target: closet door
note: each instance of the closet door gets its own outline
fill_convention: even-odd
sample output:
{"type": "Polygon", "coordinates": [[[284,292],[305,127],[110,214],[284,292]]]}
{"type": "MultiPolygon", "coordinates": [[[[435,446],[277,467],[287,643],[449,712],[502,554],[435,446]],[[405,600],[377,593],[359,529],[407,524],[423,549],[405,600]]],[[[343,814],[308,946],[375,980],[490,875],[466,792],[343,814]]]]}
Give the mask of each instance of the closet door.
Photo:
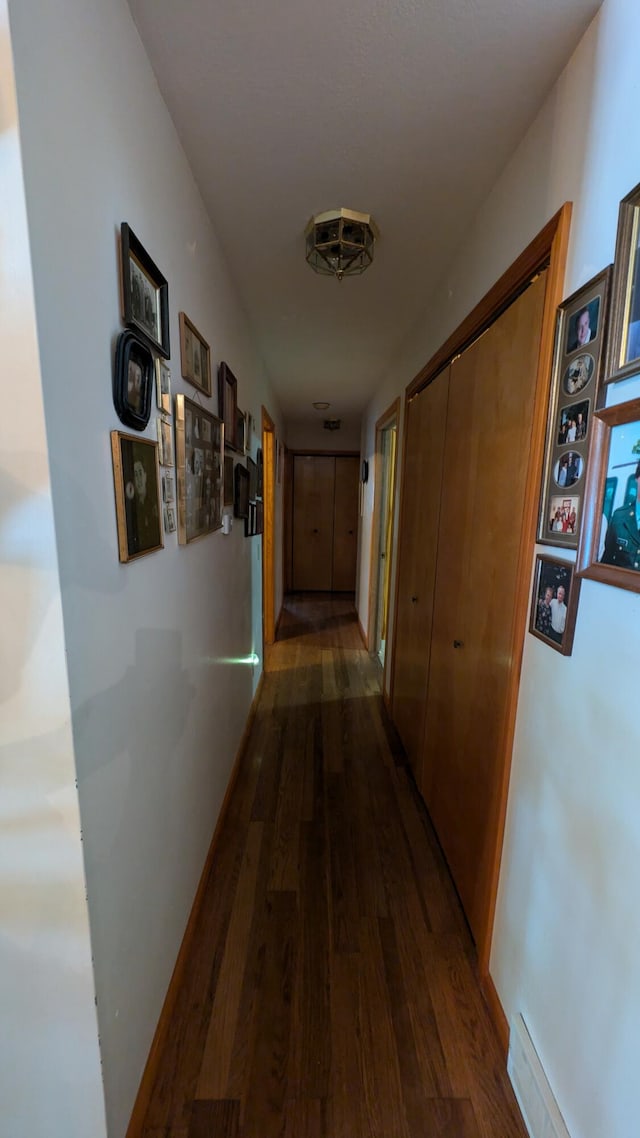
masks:
{"type": "Polygon", "coordinates": [[[502,739],[506,724],[507,699],[512,676],[512,637],[522,519],[545,287],[544,273],[451,368],[448,421],[444,463],[431,659],[421,787],[475,937],[480,939],[486,927],[491,870],[497,849],[497,811],[504,772],[502,739]]]}
{"type": "Polygon", "coordinates": [[[333,591],[355,591],[356,582],[357,541],[358,525],[358,491],[360,460],[357,456],[335,456],[335,465],[332,585],[333,591]]]}
{"type": "Polygon", "coordinates": [[[321,456],[295,455],[294,461],[292,586],[295,591],[315,590],[330,591],[332,586],[334,500],[335,462],[334,456],[321,456]]]}
{"type": "Polygon", "coordinates": [[[397,609],[393,665],[392,715],[407,755],[419,781],[418,763],[420,758],[429,666],[437,540],[449,375],[449,369],[411,400],[407,408],[398,575],[397,609]]]}

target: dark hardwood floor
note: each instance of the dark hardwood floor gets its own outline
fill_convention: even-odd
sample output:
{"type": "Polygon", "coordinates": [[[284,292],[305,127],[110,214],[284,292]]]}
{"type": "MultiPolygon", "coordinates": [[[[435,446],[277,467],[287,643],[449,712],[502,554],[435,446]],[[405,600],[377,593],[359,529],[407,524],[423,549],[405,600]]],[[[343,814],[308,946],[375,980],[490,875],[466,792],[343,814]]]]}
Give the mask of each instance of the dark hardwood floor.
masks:
{"type": "Polygon", "coordinates": [[[260,705],[220,838],[196,935],[146,1119],[145,1138],[527,1138],[476,978],[474,949],[443,859],[381,702],[377,664],[363,651],[351,600],[320,594],[288,597],[277,644],[271,649],[260,705]]]}

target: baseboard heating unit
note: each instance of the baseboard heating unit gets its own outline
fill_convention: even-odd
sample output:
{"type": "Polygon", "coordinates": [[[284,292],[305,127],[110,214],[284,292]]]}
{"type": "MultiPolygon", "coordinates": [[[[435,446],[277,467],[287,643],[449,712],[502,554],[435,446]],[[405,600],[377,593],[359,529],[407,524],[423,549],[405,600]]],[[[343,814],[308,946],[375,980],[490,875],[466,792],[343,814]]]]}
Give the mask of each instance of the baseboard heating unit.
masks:
{"type": "Polygon", "coordinates": [[[518,1014],[512,1019],[507,1066],[508,1073],[529,1134],[533,1138],[570,1138],[569,1134],[538,1056],[522,1016],[518,1014]]]}

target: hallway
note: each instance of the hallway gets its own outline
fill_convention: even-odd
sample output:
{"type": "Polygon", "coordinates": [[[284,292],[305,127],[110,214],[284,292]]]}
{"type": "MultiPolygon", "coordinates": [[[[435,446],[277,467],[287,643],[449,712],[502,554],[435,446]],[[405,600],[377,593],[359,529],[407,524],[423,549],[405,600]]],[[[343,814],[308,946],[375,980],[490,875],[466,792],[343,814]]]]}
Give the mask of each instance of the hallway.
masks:
{"type": "Polygon", "coordinates": [[[380,700],[377,665],[363,650],[351,601],[326,594],[287,597],[277,644],[272,648],[257,715],[221,833],[201,915],[143,1130],[144,1138],[479,1138],[526,1138],[497,1043],[475,976],[473,946],[445,866],[380,700]]]}

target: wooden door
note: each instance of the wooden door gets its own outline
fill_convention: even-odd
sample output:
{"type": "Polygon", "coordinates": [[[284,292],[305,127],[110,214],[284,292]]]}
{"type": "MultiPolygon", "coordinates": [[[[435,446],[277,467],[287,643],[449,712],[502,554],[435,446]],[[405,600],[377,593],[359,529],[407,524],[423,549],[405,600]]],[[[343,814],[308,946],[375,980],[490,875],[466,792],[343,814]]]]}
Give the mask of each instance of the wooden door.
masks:
{"type": "Polygon", "coordinates": [[[335,456],[335,467],[332,585],[333,591],[355,591],[357,552],[359,460],[358,456],[335,456]]]}
{"type": "Polygon", "coordinates": [[[314,590],[332,590],[334,503],[335,461],[333,456],[294,455],[292,588],[297,591],[314,590]]]}
{"type": "Polygon", "coordinates": [[[545,287],[544,273],[451,368],[448,421],[444,463],[430,671],[421,787],[475,937],[481,939],[487,922],[491,872],[497,849],[497,821],[504,760],[502,741],[512,669],[513,626],[521,532],[545,287]]]}
{"type": "Polygon", "coordinates": [[[406,752],[418,779],[429,668],[438,527],[449,377],[449,369],[411,400],[407,408],[400,539],[392,694],[392,714],[406,752]]]}

